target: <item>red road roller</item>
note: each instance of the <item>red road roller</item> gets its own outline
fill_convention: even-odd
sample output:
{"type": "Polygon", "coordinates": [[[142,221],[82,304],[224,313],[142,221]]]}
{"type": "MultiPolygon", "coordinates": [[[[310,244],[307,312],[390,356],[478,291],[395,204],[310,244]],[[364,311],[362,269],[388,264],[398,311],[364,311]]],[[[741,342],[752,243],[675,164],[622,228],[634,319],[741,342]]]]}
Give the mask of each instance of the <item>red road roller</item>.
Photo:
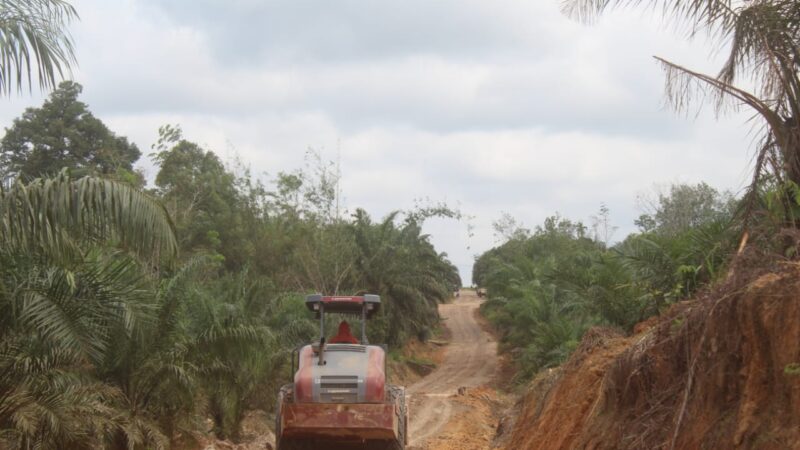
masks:
{"type": "Polygon", "coordinates": [[[303,450],[337,448],[356,448],[372,450],[404,450],[407,438],[407,412],[404,387],[389,385],[386,381],[386,347],[381,345],[369,345],[366,334],[366,323],[380,308],[380,297],[376,295],[350,296],[309,295],[306,300],[306,306],[319,320],[320,340],[300,347],[292,353],[293,383],[284,386],[279,390],[276,417],[276,450],[303,450]],[[355,317],[360,323],[360,340],[353,336],[348,323],[343,320],[339,325],[337,334],[326,341],[325,320],[328,314],[355,317]]]}

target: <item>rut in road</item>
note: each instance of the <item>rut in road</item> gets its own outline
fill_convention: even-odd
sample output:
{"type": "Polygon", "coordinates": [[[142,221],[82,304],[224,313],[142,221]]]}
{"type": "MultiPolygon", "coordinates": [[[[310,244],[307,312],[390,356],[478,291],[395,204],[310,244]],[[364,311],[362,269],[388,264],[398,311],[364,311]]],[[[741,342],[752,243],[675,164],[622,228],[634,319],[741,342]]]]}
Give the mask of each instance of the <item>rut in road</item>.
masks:
{"type": "Polygon", "coordinates": [[[475,318],[476,311],[482,302],[473,291],[462,291],[454,303],[439,305],[439,312],[451,334],[450,344],[446,347],[444,361],[435,371],[407,389],[407,393],[410,403],[409,446],[423,449],[426,441],[439,433],[454,416],[453,402],[450,397],[456,394],[459,387],[474,388],[490,382],[494,376],[498,366],[497,357],[497,344],[491,335],[482,330],[475,318]]]}

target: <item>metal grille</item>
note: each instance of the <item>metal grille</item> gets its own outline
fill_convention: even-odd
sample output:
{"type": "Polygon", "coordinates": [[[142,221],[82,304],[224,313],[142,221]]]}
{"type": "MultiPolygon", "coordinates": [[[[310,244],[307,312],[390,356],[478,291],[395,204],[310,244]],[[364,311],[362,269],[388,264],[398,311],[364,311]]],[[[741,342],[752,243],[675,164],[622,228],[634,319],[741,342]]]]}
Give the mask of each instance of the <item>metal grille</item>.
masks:
{"type": "Polygon", "coordinates": [[[358,376],[340,375],[327,375],[321,377],[320,388],[320,401],[324,403],[358,403],[358,376]]]}
{"type": "Polygon", "coordinates": [[[354,375],[323,375],[320,381],[322,389],[331,388],[338,389],[347,388],[358,389],[358,376],[354,375]]]}

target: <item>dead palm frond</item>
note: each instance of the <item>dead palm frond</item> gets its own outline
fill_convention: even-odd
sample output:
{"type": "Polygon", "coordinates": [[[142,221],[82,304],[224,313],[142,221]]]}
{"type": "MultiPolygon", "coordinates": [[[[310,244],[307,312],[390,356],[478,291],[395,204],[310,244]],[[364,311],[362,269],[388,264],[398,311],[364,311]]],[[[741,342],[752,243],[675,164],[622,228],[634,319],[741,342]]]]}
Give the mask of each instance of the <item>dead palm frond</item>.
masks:
{"type": "Polygon", "coordinates": [[[779,159],[771,168],[774,175],[796,185],[800,184],[800,55],[800,3],[795,0],[755,0],[749,1],[717,0],[564,0],[563,9],[568,15],[584,21],[591,21],[608,8],[631,6],[660,11],[667,20],[685,26],[689,38],[700,32],[705,32],[719,49],[726,49],[727,57],[717,76],[700,73],[658,57],[666,73],[666,94],[669,102],[676,110],[685,110],[693,100],[710,98],[718,113],[730,106],[736,108],[743,106],[749,107],[762,119],[765,127],[765,136],[758,150],[750,192],[755,192],[761,176],[770,168],[766,163],[771,153],[777,155],[779,159]],[[737,86],[742,81],[752,83],[754,88],[752,92],[737,86]]]}

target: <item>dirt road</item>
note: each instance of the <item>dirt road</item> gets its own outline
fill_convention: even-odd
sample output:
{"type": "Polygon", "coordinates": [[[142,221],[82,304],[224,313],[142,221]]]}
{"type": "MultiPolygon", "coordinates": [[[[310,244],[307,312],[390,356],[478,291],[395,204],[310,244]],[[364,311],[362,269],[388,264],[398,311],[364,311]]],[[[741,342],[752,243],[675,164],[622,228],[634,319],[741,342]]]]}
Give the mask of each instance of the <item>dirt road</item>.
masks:
{"type": "Polygon", "coordinates": [[[469,389],[478,387],[489,382],[495,374],[498,366],[495,341],[489,334],[482,330],[475,318],[476,311],[481,301],[473,291],[462,291],[454,303],[439,305],[439,311],[451,333],[450,343],[447,347],[443,362],[435,371],[407,389],[410,402],[409,446],[414,449],[426,449],[428,441],[442,431],[450,421],[456,418],[461,411],[452,397],[462,387],[469,389]]]}

